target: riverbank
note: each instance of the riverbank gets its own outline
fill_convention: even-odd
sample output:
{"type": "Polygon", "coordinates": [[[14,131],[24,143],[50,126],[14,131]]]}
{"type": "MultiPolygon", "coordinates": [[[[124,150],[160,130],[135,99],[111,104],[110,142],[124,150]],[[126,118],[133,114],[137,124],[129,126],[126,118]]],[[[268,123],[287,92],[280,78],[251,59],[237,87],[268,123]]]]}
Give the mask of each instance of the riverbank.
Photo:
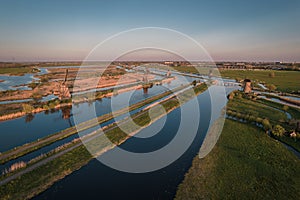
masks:
{"type": "Polygon", "coordinates": [[[98,91],[94,93],[92,92],[88,92],[81,94],[75,94],[72,99],[66,99],[62,100],[56,99],[44,102],[37,102],[33,101],[22,103],[24,104],[17,103],[13,103],[0,105],[0,110],[2,115],[0,115],[0,121],[10,120],[24,116],[28,114],[35,114],[41,112],[47,111],[51,109],[59,109],[88,101],[92,101],[104,98],[112,97],[112,96],[116,95],[133,90],[138,90],[143,88],[142,84],[133,84],[135,85],[124,86],[119,88],[103,90],[104,91],[98,91]],[[23,106],[21,106],[25,104],[26,105],[31,105],[29,106],[33,108],[28,112],[23,111],[23,106]]]}
{"type": "Polygon", "coordinates": [[[254,199],[297,199],[300,194],[300,160],[281,144],[271,139],[260,129],[252,125],[241,123],[227,119],[225,122],[224,128],[218,141],[212,152],[202,159],[195,157],[191,168],[185,176],[184,180],[179,186],[176,195],[176,199],[237,199],[241,198],[254,199]]]}
{"type": "MultiPolygon", "coordinates": [[[[51,108],[39,107],[37,108],[33,108],[30,112],[30,113],[23,111],[19,111],[17,112],[4,115],[1,115],[0,117],[0,121],[4,121],[13,119],[17,118],[22,117],[29,114],[34,114],[46,111],[47,111],[51,108]]],[[[72,103],[61,103],[57,105],[55,105],[50,109],[60,109],[65,107],[72,106],[72,103]]]]}
{"type": "Polygon", "coordinates": [[[300,152],[300,148],[299,131],[297,123],[299,119],[300,113],[300,109],[297,107],[285,107],[285,104],[275,103],[277,102],[271,102],[265,99],[257,99],[250,95],[243,95],[239,92],[235,92],[235,97],[229,101],[227,115],[238,119],[248,123],[255,123],[260,124],[261,127],[265,129],[265,131],[270,130],[279,125],[279,126],[283,127],[283,133],[281,133],[281,136],[276,136],[276,139],[290,146],[299,152],[300,152]]]}
{"type": "Polygon", "coordinates": [[[299,194],[300,178],[299,174],[300,170],[300,162],[295,151],[299,150],[299,138],[292,138],[287,135],[283,135],[275,140],[265,132],[272,130],[277,124],[283,127],[288,131],[295,128],[293,122],[294,119],[299,119],[300,110],[293,107],[284,110],[284,105],[277,103],[270,102],[264,99],[257,99],[251,95],[246,95],[238,91],[234,91],[228,96],[229,100],[227,104],[227,113],[228,118],[225,122],[224,128],[220,137],[216,145],[210,154],[202,159],[195,157],[192,166],[187,173],[183,182],[179,185],[176,196],[177,199],[234,199],[239,198],[245,195],[250,199],[263,199],[286,198],[291,199],[296,198],[299,194]],[[293,148],[292,152],[284,145],[280,142],[284,142],[289,148],[293,148]],[[287,111],[289,115],[285,115],[287,111]]]}

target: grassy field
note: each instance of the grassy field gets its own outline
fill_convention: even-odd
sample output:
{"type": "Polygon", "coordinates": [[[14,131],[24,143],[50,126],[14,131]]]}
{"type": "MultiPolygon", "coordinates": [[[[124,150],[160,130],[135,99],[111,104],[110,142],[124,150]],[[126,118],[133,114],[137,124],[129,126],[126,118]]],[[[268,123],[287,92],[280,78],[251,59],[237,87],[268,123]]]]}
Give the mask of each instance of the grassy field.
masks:
{"type": "Polygon", "coordinates": [[[270,138],[260,129],[256,127],[229,120],[226,120],[223,131],[216,145],[210,154],[203,159],[199,159],[198,156],[194,158],[192,166],[186,175],[184,181],[180,184],[176,195],[176,199],[298,199],[300,195],[300,161],[295,155],[290,152],[281,144],[270,138]]]}
{"type": "MultiPolygon", "coordinates": [[[[264,82],[267,84],[274,84],[277,88],[277,90],[284,92],[288,92],[299,91],[300,89],[300,72],[298,71],[286,71],[264,70],[260,70],[256,71],[250,70],[220,70],[218,73],[216,69],[213,69],[212,71],[214,75],[219,75],[219,72],[223,78],[239,79],[243,79],[247,78],[257,82],[264,82]],[[275,76],[271,77],[269,76],[270,72],[274,72],[275,76]]],[[[172,69],[182,72],[194,73],[199,74],[197,73],[204,74],[208,74],[210,68],[200,67],[193,67],[175,66],[177,67],[172,67],[172,69]]]]}
{"type": "MultiPolygon", "coordinates": [[[[229,111],[233,111],[247,115],[249,115],[263,119],[268,119],[272,126],[279,125],[285,128],[286,131],[290,131],[294,129],[296,125],[295,124],[295,120],[300,120],[300,110],[296,108],[292,107],[288,108],[287,112],[291,115],[292,119],[288,119],[283,109],[283,105],[275,102],[268,101],[264,99],[251,100],[249,99],[238,97],[236,97],[228,101],[227,108],[229,111]]],[[[275,138],[287,144],[300,152],[300,140],[298,139],[291,138],[285,135],[275,138]]],[[[249,120],[248,123],[252,123],[249,120]]],[[[241,93],[236,93],[239,94],[241,93]]]]}
{"type": "Polygon", "coordinates": [[[5,115],[11,114],[19,112],[23,111],[22,110],[22,105],[19,103],[12,103],[10,104],[4,104],[0,105],[0,116],[5,115]]]}
{"type": "Polygon", "coordinates": [[[277,88],[277,90],[285,92],[291,92],[300,90],[300,72],[298,71],[276,71],[272,70],[275,73],[275,77],[270,77],[269,75],[271,71],[271,70],[251,71],[249,70],[222,70],[220,71],[223,77],[228,77],[233,79],[238,78],[243,79],[247,78],[255,81],[259,81],[264,82],[270,84],[274,84],[277,88]]]}
{"type": "Polygon", "coordinates": [[[87,151],[83,145],[77,148],[40,167],[35,169],[35,170],[25,174],[14,180],[0,187],[0,195],[1,199],[27,199],[31,198],[42,191],[46,189],[56,181],[63,178],[65,176],[78,169],[82,166],[86,164],[92,157],[88,151],[87,151]]]}
{"type": "MultiPolygon", "coordinates": [[[[259,99],[256,101],[272,107],[279,109],[283,109],[283,105],[279,103],[270,101],[263,99],[259,99]]],[[[287,111],[288,112],[291,114],[292,118],[296,119],[300,119],[300,110],[296,108],[292,107],[289,107],[287,111]]]]}
{"type": "Polygon", "coordinates": [[[295,139],[290,137],[275,137],[274,135],[275,138],[284,143],[292,147],[299,152],[300,152],[300,144],[299,139],[295,139]]]}
{"type": "Polygon", "coordinates": [[[18,75],[22,75],[26,73],[35,73],[39,71],[34,69],[35,68],[29,67],[0,67],[0,74],[18,75]]]}
{"type": "Polygon", "coordinates": [[[234,99],[228,101],[227,107],[232,110],[238,111],[238,112],[250,114],[256,117],[267,118],[272,121],[277,122],[281,120],[287,120],[287,119],[286,115],[282,112],[275,110],[266,105],[252,100],[247,100],[249,99],[235,97],[234,99]]]}

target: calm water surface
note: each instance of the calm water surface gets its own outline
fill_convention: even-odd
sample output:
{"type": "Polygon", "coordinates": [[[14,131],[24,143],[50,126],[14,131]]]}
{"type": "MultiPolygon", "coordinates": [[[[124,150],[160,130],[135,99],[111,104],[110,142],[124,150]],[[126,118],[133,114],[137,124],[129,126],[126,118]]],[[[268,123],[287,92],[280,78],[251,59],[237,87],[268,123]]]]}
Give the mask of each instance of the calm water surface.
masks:
{"type": "MultiPolygon", "coordinates": [[[[105,166],[95,159],[90,162],[79,170],[74,172],[62,180],[56,183],[47,190],[33,199],[170,199],[174,198],[177,186],[183,179],[185,174],[191,165],[193,159],[198,152],[207,131],[211,115],[211,103],[209,94],[207,91],[197,97],[200,103],[200,116],[199,127],[197,134],[192,144],[186,152],[177,160],[170,165],[162,169],[153,172],[137,174],[121,172],[105,166]]],[[[134,137],[129,139],[124,143],[120,147],[129,151],[136,152],[146,152],[159,149],[170,142],[175,135],[179,125],[181,113],[179,108],[166,115],[166,123],[159,133],[149,138],[145,139],[134,137]]],[[[165,120],[162,118],[143,130],[139,134],[146,134],[159,124],[161,120],[165,120]]],[[[226,102],[220,101],[215,106],[219,112],[226,102]]],[[[193,105],[189,102],[182,106],[190,110],[193,105]]],[[[114,149],[104,154],[106,155],[114,152],[114,149]]]]}
{"type": "Polygon", "coordinates": [[[34,77],[34,75],[41,75],[49,73],[47,72],[49,71],[45,68],[39,68],[40,72],[33,74],[27,73],[21,76],[12,76],[0,75],[0,80],[4,80],[4,82],[0,82],[0,91],[11,90],[30,90],[32,89],[26,86],[19,86],[22,85],[27,84],[32,82],[33,81],[38,81],[39,79],[34,77]]]}

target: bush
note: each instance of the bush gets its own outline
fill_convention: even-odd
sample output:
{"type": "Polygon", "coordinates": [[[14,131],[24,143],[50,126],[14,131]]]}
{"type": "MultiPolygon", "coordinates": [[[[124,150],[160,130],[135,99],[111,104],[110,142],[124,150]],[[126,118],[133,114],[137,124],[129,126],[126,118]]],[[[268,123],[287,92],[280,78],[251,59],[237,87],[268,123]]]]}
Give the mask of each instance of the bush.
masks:
{"type": "Polygon", "coordinates": [[[283,109],[286,113],[289,108],[289,106],[285,105],[284,104],[283,109]]]}
{"type": "Polygon", "coordinates": [[[285,129],[281,126],[279,125],[277,125],[273,128],[272,133],[273,135],[279,137],[283,136],[284,132],[285,134],[285,129]]]}
{"type": "Polygon", "coordinates": [[[267,84],[266,88],[267,87],[270,91],[274,91],[278,88],[274,85],[272,84],[267,84]]]}
{"type": "Polygon", "coordinates": [[[29,87],[32,89],[34,89],[40,84],[33,82],[31,83],[29,83],[28,86],[29,87]]]}
{"type": "Polygon", "coordinates": [[[49,106],[47,105],[43,105],[43,109],[48,110],[49,110],[49,106]]]}
{"type": "Polygon", "coordinates": [[[263,127],[265,131],[270,130],[272,127],[268,119],[263,119],[262,122],[263,127]]]}
{"type": "Polygon", "coordinates": [[[231,110],[227,110],[226,113],[227,115],[231,116],[232,115],[232,111],[231,110]]]}
{"type": "Polygon", "coordinates": [[[34,107],[28,104],[22,104],[23,110],[26,114],[31,113],[34,109],[34,107]]]}
{"type": "Polygon", "coordinates": [[[233,99],[234,97],[234,92],[232,92],[228,95],[228,99],[233,99]]]}
{"type": "Polygon", "coordinates": [[[49,80],[49,78],[47,77],[42,77],[41,80],[42,83],[48,82],[49,80]]]}
{"type": "Polygon", "coordinates": [[[242,118],[242,114],[241,113],[237,113],[236,116],[239,120],[240,119],[242,118]]]}
{"type": "Polygon", "coordinates": [[[242,80],[242,79],[238,77],[236,78],[235,79],[236,82],[241,82],[242,80]]]}
{"type": "Polygon", "coordinates": [[[33,93],[31,97],[36,101],[40,100],[42,97],[42,95],[38,93],[33,93]]]}
{"type": "Polygon", "coordinates": [[[275,72],[273,71],[269,73],[269,77],[274,78],[275,76],[275,72]]]}
{"type": "Polygon", "coordinates": [[[59,99],[55,99],[54,103],[55,105],[59,105],[60,104],[60,100],[59,99]]]}
{"type": "Polygon", "coordinates": [[[258,123],[262,123],[263,119],[259,117],[256,117],[255,121],[258,123]]]}
{"type": "Polygon", "coordinates": [[[245,116],[245,120],[250,121],[250,114],[246,114],[245,116]]]}
{"type": "Polygon", "coordinates": [[[256,120],[256,118],[254,116],[250,115],[249,118],[250,123],[251,122],[255,122],[256,120]]]}
{"type": "Polygon", "coordinates": [[[56,105],[54,104],[56,103],[51,102],[50,104],[49,102],[49,107],[50,109],[54,109],[56,105]]]}

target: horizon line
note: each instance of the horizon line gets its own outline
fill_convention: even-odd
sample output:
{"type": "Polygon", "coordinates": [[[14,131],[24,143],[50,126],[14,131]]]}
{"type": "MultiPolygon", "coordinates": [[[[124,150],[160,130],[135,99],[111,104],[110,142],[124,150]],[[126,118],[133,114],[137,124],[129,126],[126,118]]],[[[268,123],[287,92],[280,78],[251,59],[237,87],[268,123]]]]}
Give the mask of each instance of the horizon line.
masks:
{"type": "Polygon", "coordinates": [[[17,60],[0,60],[0,63],[36,63],[55,62],[208,62],[212,63],[221,62],[225,63],[228,62],[235,62],[254,63],[275,63],[279,62],[284,64],[285,63],[291,63],[295,64],[300,63],[300,61],[282,61],[278,60],[262,61],[256,60],[258,61],[234,60],[216,60],[212,61],[206,60],[188,60],[190,61],[184,60],[113,60],[115,61],[107,60],[88,60],[90,61],[78,60],[73,59],[71,60],[17,60]]]}

